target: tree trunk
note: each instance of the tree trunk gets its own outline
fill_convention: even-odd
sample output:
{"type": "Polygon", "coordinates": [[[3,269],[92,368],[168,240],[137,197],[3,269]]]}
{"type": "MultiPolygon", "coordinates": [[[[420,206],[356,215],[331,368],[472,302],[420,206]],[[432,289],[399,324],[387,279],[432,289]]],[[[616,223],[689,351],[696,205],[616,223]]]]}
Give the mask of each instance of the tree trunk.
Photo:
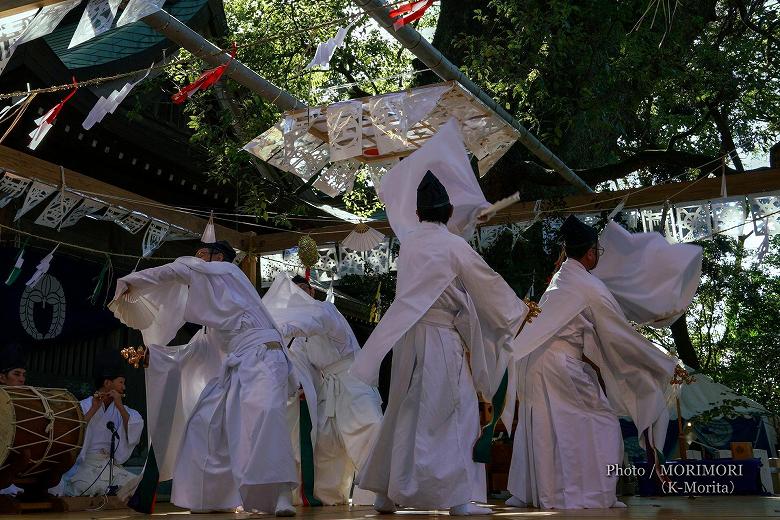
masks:
{"type": "Polygon", "coordinates": [[[696,370],[700,370],[700,365],[697,354],[692,343],[687,326],[687,312],[671,325],[671,330],[672,334],[679,358],[687,365],[696,370]]]}

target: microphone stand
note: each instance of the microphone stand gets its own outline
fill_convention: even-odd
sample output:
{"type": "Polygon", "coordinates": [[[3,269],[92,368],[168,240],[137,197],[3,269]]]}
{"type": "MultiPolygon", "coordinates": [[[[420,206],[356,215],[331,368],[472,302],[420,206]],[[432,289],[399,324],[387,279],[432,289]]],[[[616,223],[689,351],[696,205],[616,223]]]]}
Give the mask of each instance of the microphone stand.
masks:
{"type": "Polygon", "coordinates": [[[107,424],[108,429],[112,432],[111,439],[109,459],[109,484],[107,488],[106,496],[116,496],[119,487],[113,484],[113,470],[116,448],[116,440],[119,440],[119,435],[112,421],[107,424]]]}

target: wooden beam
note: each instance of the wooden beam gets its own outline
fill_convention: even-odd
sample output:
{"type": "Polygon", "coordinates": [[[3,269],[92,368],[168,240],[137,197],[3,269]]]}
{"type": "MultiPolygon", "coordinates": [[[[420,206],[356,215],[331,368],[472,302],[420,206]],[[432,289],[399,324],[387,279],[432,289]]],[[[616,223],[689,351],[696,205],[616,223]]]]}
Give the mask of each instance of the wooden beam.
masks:
{"type": "MultiPolygon", "coordinates": [[[[94,197],[110,203],[124,207],[184,228],[199,235],[206,226],[206,220],[169,209],[158,207],[161,203],[141,196],[71,170],[65,169],[65,180],[66,186],[76,191],[95,193],[94,197]]],[[[0,168],[8,169],[21,176],[38,180],[59,186],[61,177],[60,167],[54,164],[5,146],[0,146],[0,168]]],[[[248,236],[244,234],[226,227],[216,225],[216,234],[219,239],[228,240],[234,247],[244,250],[248,242],[248,236]]]]}
{"type": "MultiPolygon", "coordinates": [[[[661,205],[667,200],[673,203],[680,202],[715,199],[720,197],[721,177],[713,178],[706,178],[696,181],[664,184],[642,189],[634,189],[577,195],[565,198],[558,201],[551,200],[543,202],[542,209],[549,210],[557,209],[561,211],[592,212],[608,211],[614,208],[625,195],[631,193],[626,204],[627,208],[661,205]]],[[[305,230],[300,233],[291,232],[273,233],[260,236],[256,242],[259,253],[268,253],[290,248],[297,245],[302,233],[310,233],[317,243],[322,244],[343,240],[355,227],[351,224],[305,230]]],[[[727,175],[727,189],[729,196],[745,195],[780,190],[780,169],[769,169],[764,171],[742,174],[727,175]]],[[[535,202],[519,202],[500,212],[487,225],[494,225],[533,219],[535,202]]],[[[370,222],[369,225],[387,235],[393,234],[388,222],[370,222]]]]}
{"type": "Polygon", "coordinates": [[[34,1],[26,0],[0,0],[0,18],[9,16],[35,8],[37,8],[62,2],[64,0],[38,0],[34,1]]]}
{"type": "MultiPolygon", "coordinates": [[[[673,203],[715,199],[720,198],[721,177],[705,178],[695,181],[669,183],[658,185],[643,189],[632,189],[585,194],[570,196],[558,201],[544,201],[541,208],[547,210],[556,209],[562,212],[572,212],[591,213],[612,210],[626,194],[630,194],[626,203],[626,208],[664,205],[666,199],[673,203]]],[[[780,169],[768,169],[762,171],[726,176],[728,196],[745,195],[780,190],[780,169]]],[[[489,225],[529,220],[533,219],[535,201],[517,203],[501,211],[490,221],[489,225]]]]}

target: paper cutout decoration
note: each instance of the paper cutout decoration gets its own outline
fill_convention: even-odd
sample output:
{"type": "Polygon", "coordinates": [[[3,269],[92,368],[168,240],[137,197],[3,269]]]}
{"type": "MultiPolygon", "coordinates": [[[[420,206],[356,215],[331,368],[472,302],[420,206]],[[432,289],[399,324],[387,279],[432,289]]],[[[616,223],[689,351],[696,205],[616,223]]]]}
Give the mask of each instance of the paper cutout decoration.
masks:
{"type": "Polygon", "coordinates": [[[83,122],[82,127],[89,131],[96,123],[101,122],[104,117],[109,113],[113,114],[116,109],[124,100],[133,88],[149,76],[153,66],[147,70],[145,75],[135,82],[129,82],[124,85],[122,89],[113,91],[108,98],[100,97],[91,110],[83,122]]]}
{"type": "Polygon", "coordinates": [[[40,143],[45,137],[53,125],[57,117],[64,106],[75,94],[78,89],[78,85],[74,76],[73,81],[74,89],[67,95],[56,105],[45,114],[34,121],[38,126],[34,131],[29,134],[32,140],[28,146],[31,150],[35,150],[40,143]]]}
{"type": "Polygon", "coordinates": [[[142,242],[142,256],[147,257],[154,253],[160,246],[165,241],[165,237],[170,229],[170,225],[161,221],[153,219],[145,233],[142,242]]]}
{"type": "Polygon", "coordinates": [[[53,255],[59,246],[59,242],[50,253],[44,257],[41,261],[36,267],[36,271],[28,281],[26,284],[27,287],[34,287],[40,280],[48,271],[52,260],[53,260],[53,255]]]}
{"type": "Polygon", "coordinates": [[[174,104],[182,104],[198,91],[204,91],[213,85],[219,80],[235,57],[237,50],[237,44],[234,42],[228,61],[223,64],[204,72],[193,82],[181,89],[171,97],[174,104]]]}
{"type": "Polygon", "coordinates": [[[175,225],[171,225],[168,233],[165,237],[165,241],[192,240],[197,240],[199,237],[199,235],[182,227],[175,225]]]}
{"type": "Polygon", "coordinates": [[[780,232],[780,192],[750,196],[749,201],[753,217],[755,233],[757,236],[770,235],[776,234],[780,232]]]}
{"type": "Polygon", "coordinates": [[[46,227],[54,228],[58,226],[64,218],[82,199],[80,195],[66,191],[60,191],[50,202],[45,209],[36,220],[35,223],[46,227]]]}
{"type": "Polygon", "coordinates": [[[668,242],[673,243],[677,242],[674,217],[674,212],[670,209],[667,213],[665,223],[662,225],[661,221],[663,216],[663,206],[656,206],[658,207],[644,208],[641,211],[642,224],[644,232],[658,232],[665,236],[668,242]]]}
{"type": "Polygon", "coordinates": [[[7,206],[12,200],[22,195],[33,182],[31,179],[15,175],[9,172],[5,172],[2,178],[0,178],[0,208],[7,206]]]}
{"type": "Polygon", "coordinates": [[[327,125],[330,148],[330,161],[335,162],[351,158],[362,154],[362,101],[346,101],[330,105],[327,110],[327,125]]]}
{"type": "Polygon", "coordinates": [[[289,158],[293,156],[295,151],[296,142],[308,132],[315,118],[319,116],[321,111],[318,107],[301,113],[296,116],[286,116],[284,120],[282,128],[285,156],[289,158]]]}
{"type": "Polygon", "coordinates": [[[716,200],[711,201],[711,213],[713,225],[712,227],[713,233],[720,234],[734,238],[737,238],[743,234],[746,220],[745,197],[733,197],[729,198],[716,200]]]}
{"type": "Polygon", "coordinates": [[[331,284],[328,289],[326,293],[325,302],[335,304],[336,300],[336,297],[334,288],[332,284],[331,284]]]}
{"type": "Polygon", "coordinates": [[[21,34],[22,35],[33,20],[38,11],[38,7],[6,17],[0,18],[0,75],[16,50],[16,42],[21,34]]]}
{"type": "Polygon", "coordinates": [[[343,48],[345,45],[344,41],[349,30],[352,24],[348,26],[339,28],[335,36],[331,37],[327,41],[319,43],[316,50],[315,55],[306,67],[307,70],[315,67],[319,67],[323,70],[329,70],[329,63],[334,53],[337,48],[343,48]]]}
{"type": "Polygon", "coordinates": [[[369,251],[373,249],[384,241],[386,237],[380,232],[364,223],[360,223],[355,228],[341,243],[341,245],[354,251],[369,251]]]}
{"type": "Polygon", "coordinates": [[[18,46],[24,43],[47,35],[53,31],[62,20],[70,11],[81,3],[81,0],[72,0],[48,5],[41,8],[41,9],[26,29],[19,37],[14,45],[18,46]]]}
{"type": "Polygon", "coordinates": [[[435,0],[417,0],[404,5],[390,11],[389,16],[395,20],[393,26],[395,30],[397,30],[409,23],[419,20],[425,14],[426,10],[432,6],[435,0]]]}
{"type": "Polygon", "coordinates": [[[23,206],[17,212],[13,221],[17,221],[24,215],[45,199],[58,190],[59,189],[55,186],[43,183],[35,180],[27,193],[23,206]]]}
{"type": "Polygon", "coordinates": [[[119,226],[132,234],[136,234],[151,220],[150,217],[138,212],[130,212],[129,214],[115,221],[119,226]]]}
{"type": "Polygon", "coordinates": [[[357,173],[361,166],[359,162],[352,160],[348,160],[331,165],[322,171],[319,176],[313,184],[313,187],[332,197],[336,197],[341,193],[351,193],[357,173]]]}
{"type": "Polygon", "coordinates": [[[123,218],[129,214],[130,210],[117,206],[108,206],[108,208],[103,215],[94,217],[99,220],[114,222],[123,218]]]}
{"type": "Polygon", "coordinates": [[[709,204],[705,201],[682,204],[675,206],[676,219],[677,223],[677,233],[680,242],[691,242],[706,239],[711,237],[712,231],[709,204]]]}
{"type": "Polygon", "coordinates": [[[101,210],[106,207],[106,204],[98,200],[85,197],[83,196],[81,204],[72,211],[61,223],[59,227],[61,229],[74,225],[85,216],[89,216],[101,210]]]}
{"type": "Polygon", "coordinates": [[[116,23],[116,27],[120,27],[140,20],[144,17],[154,13],[160,10],[165,1],[166,0],[130,0],[116,23]]]}
{"type": "Polygon", "coordinates": [[[121,0],[89,0],[68,47],[69,49],[87,41],[107,31],[111,28],[119,7],[121,0]]]}

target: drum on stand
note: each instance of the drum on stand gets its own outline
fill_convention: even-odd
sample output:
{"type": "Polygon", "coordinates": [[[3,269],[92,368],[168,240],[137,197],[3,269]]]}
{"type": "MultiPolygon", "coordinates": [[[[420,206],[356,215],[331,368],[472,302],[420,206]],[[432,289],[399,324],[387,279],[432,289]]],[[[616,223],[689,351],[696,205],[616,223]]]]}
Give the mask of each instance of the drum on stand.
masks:
{"type": "Polygon", "coordinates": [[[29,386],[0,386],[0,488],[13,484],[25,490],[25,494],[45,495],[46,490],[58,484],[62,475],[74,465],[83,444],[85,429],[85,421],[79,401],[65,389],[38,388],[29,386]]]}

